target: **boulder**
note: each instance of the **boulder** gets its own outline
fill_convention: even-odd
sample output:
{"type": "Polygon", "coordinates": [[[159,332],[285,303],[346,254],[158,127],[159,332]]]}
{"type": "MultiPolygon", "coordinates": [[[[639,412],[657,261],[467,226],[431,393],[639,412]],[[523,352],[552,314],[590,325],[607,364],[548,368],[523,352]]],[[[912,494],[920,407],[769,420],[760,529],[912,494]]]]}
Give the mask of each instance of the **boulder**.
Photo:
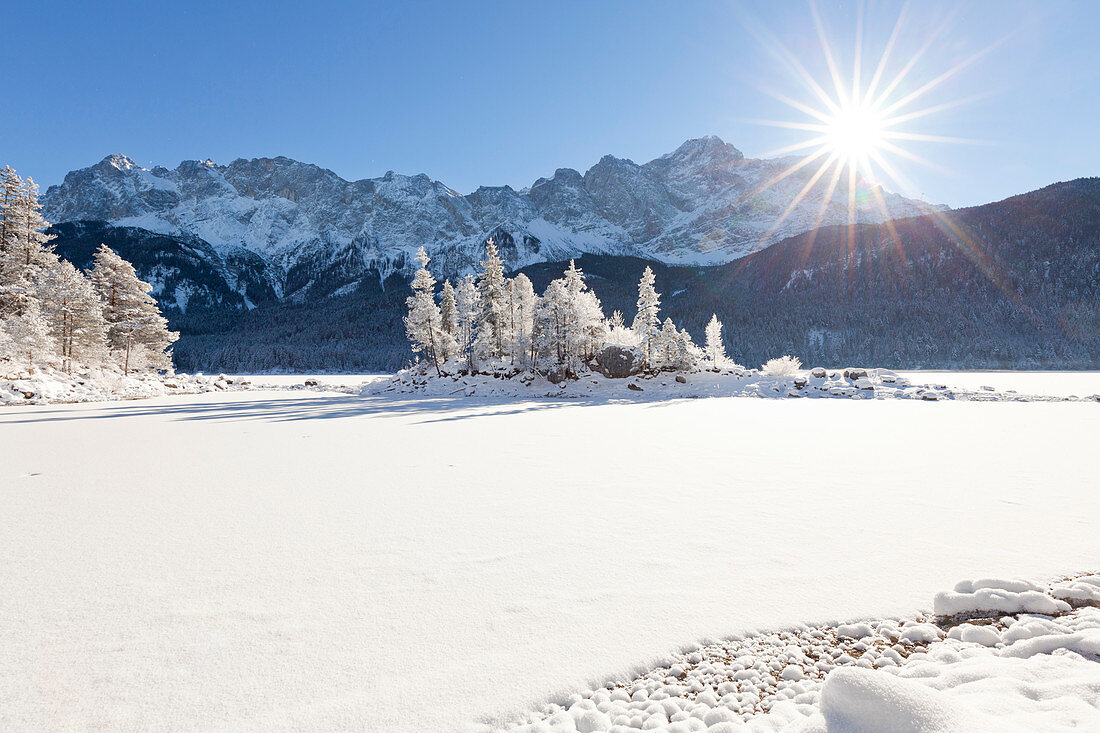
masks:
{"type": "Polygon", "coordinates": [[[317,386],[319,385],[318,380],[314,379],[307,379],[303,382],[305,386],[317,386]]]}
{"type": "Polygon", "coordinates": [[[676,375],[675,377],[675,381],[679,383],[686,384],[687,380],[685,376],[681,375],[676,375]]]}
{"type": "Polygon", "coordinates": [[[852,368],[844,370],[843,375],[846,379],[857,380],[857,379],[866,378],[868,374],[867,370],[852,368]]]}
{"type": "Polygon", "coordinates": [[[643,388],[632,382],[627,385],[629,390],[638,391],[644,391],[643,388]]]}
{"type": "Polygon", "coordinates": [[[811,376],[817,379],[822,379],[826,377],[826,370],[821,367],[816,367],[811,370],[811,376]]]}
{"type": "Polygon", "coordinates": [[[800,376],[794,379],[794,384],[795,388],[800,390],[807,386],[809,380],[805,377],[800,376]]]}
{"type": "Polygon", "coordinates": [[[548,371],[547,380],[553,384],[561,384],[566,378],[566,373],[564,369],[560,367],[548,371]]]}
{"type": "Polygon", "coordinates": [[[596,369],[607,378],[623,378],[631,376],[639,372],[641,367],[641,362],[632,350],[618,345],[608,345],[595,355],[596,369]]]}

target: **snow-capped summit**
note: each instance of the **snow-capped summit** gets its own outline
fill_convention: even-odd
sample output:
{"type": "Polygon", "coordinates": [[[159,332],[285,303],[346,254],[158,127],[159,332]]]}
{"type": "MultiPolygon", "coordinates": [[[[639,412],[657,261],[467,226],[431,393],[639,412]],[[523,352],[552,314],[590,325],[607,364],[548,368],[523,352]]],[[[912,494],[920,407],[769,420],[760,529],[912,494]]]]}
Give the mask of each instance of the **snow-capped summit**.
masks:
{"type": "MultiPolygon", "coordinates": [[[[718,264],[818,225],[847,222],[847,196],[838,190],[825,202],[821,190],[807,197],[776,227],[777,220],[812,173],[805,169],[765,186],[790,164],[792,159],[746,159],[738,149],[713,135],[687,141],[674,151],[642,165],[608,154],[583,174],[566,167],[518,192],[509,186],[481,187],[465,196],[424,174],[405,175],[389,171],[379,178],[347,181],[328,169],[283,157],[234,160],[226,166],[199,160],[183,161],[173,171],[161,166],[146,170],[124,155],[111,155],[96,165],[69,173],[61,185],[50,187],[42,199],[50,221],[102,220],[168,234],[185,234],[203,239],[222,254],[246,249],[270,262],[273,271],[322,270],[338,257],[342,268],[383,273],[406,268],[417,247],[425,245],[443,272],[457,273],[469,270],[478,260],[486,238],[495,237],[510,268],[591,252],[629,254],[672,263],[718,264]]],[[[927,213],[932,206],[885,193],[886,212],[870,205],[858,213],[859,220],[868,222],[927,213]]]]}

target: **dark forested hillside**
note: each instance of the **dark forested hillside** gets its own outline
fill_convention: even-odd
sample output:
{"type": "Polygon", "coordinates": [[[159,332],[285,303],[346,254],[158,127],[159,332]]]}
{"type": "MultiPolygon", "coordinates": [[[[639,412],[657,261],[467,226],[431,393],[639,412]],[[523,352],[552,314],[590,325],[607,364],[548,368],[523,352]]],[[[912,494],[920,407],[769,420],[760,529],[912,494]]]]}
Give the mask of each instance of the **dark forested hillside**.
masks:
{"type": "MultiPolygon", "coordinates": [[[[637,280],[647,263],[655,270],[663,312],[699,339],[712,311],[724,322],[728,354],[749,366],[785,352],[798,355],[806,362],[894,367],[1045,368],[1100,368],[1100,179],[1079,179],[980,207],[857,228],[829,227],[793,237],[739,260],[716,267],[672,267],[636,258],[586,255],[578,260],[607,311],[621,310],[629,321],[633,317],[637,280]]],[[[352,293],[298,302],[277,301],[260,272],[250,272],[242,263],[224,262],[203,242],[112,228],[76,232],[58,226],[58,251],[81,266],[93,242],[106,241],[166,292],[165,277],[201,284],[183,311],[166,298],[166,313],[183,335],[176,349],[178,367],[193,370],[335,370],[394,369],[410,359],[401,320],[408,286],[399,276],[364,278],[352,293]]],[[[560,262],[524,267],[539,293],[562,269],[560,262]]]]}

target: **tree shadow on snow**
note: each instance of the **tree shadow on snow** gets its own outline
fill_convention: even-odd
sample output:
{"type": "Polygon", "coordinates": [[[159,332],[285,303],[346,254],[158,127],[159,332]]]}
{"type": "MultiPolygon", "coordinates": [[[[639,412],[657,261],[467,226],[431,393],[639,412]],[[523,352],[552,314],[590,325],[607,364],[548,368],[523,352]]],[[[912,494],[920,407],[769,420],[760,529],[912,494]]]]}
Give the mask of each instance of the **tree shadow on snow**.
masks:
{"type": "Polygon", "coordinates": [[[0,425],[82,420],[96,420],[156,416],[185,421],[235,421],[254,420],[275,422],[328,419],[391,418],[421,416],[419,424],[507,416],[554,409],[632,404],[640,403],[646,407],[661,407],[692,398],[648,398],[630,399],[599,397],[556,398],[552,397],[521,398],[446,396],[426,396],[405,394],[355,395],[315,392],[300,397],[241,400],[234,398],[241,393],[227,393],[224,400],[209,402],[186,402],[191,396],[179,396],[181,404],[150,404],[144,400],[120,402],[86,403],[80,406],[87,409],[28,407],[27,411],[17,408],[0,411],[0,425]]]}

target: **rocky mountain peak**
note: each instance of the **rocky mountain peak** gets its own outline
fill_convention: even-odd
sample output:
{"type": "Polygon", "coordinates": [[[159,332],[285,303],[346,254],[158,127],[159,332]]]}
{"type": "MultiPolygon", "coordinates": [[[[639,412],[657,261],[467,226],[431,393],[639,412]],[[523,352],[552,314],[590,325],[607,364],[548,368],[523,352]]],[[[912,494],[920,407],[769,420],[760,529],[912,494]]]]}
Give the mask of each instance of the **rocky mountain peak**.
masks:
{"type": "MultiPolygon", "coordinates": [[[[94,166],[69,173],[61,185],[50,187],[42,198],[47,218],[56,223],[91,219],[202,239],[221,255],[245,250],[267,262],[271,272],[285,274],[288,294],[298,287],[318,287],[307,273],[320,272],[339,260],[342,274],[325,282],[339,285],[368,271],[383,274],[410,267],[417,246],[426,246],[441,269],[454,276],[475,267],[487,236],[508,241],[506,264],[512,268],[591,253],[628,254],[671,263],[719,264],[816,225],[822,209],[821,225],[847,222],[847,201],[842,192],[822,203],[823,193],[795,207],[778,228],[774,225],[807,179],[796,173],[761,192],[761,186],[789,164],[789,160],[747,159],[735,147],[712,135],[683,142],[677,149],[643,165],[608,154],[584,173],[566,167],[518,192],[509,186],[482,187],[464,196],[422,173],[410,176],[391,171],[378,178],[349,182],[328,169],[284,157],[239,159],[220,167],[208,159],[184,161],[173,170],[160,166],[146,170],[124,155],[109,156],[94,166]]],[[[931,210],[927,204],[886,194],[890,217],[913,216],[931,210]]],[[[877,207],[859,211],[859,221],[874,222],[885,218],[877,207]]]]}

